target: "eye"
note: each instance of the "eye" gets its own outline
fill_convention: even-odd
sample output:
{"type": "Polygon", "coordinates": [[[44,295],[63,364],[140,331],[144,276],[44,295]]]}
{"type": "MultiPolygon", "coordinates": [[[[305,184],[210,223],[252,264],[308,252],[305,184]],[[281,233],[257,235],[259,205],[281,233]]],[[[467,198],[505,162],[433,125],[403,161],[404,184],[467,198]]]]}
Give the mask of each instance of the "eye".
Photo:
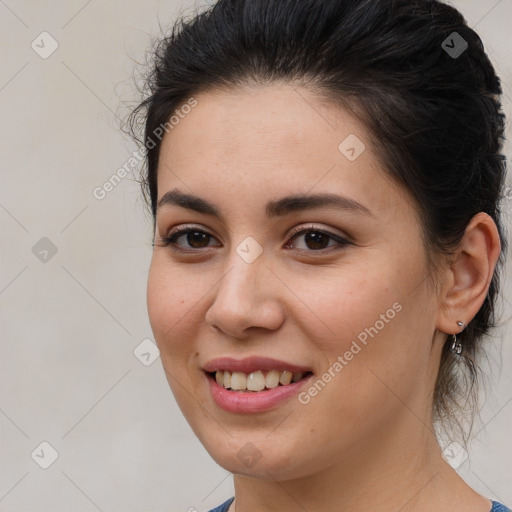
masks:
{"type": "MultiPolygon", "coordinates": [[[[293,245],[292,249],[297,249],[301,251],[314,252],[320,252],[336,246],[341,247],[351,244],[346,238],[328,231],[312,226],[305,228],[296,228],[287,236],[291,239],[284,247],[288,249],[293,245]],[[290,243],[300,238],[303,237],[302,247],[290,243]]],[[[158,243],[152,244],[161,247],[173,246],[173,249],[179,251],[197,252],[197,250],[213,246],[209,243],[215,238],[211,234],[201,229],[192,227],[178,227],[171,232],[167,237],[158,237],[158,243]],[[177,242],[181,239],[184,239],[186,245],[177,242]]]]}
{"type": "Polygon", "coordinates": [[[213,239],[212,235],[205,231],[197,228],[185,227],[179,227],[174,230],[166,237],[158,237],[158,243],[152,244],[161,247],[167,247],[171,245],[177,250],[192,250],[210,247],[209,242],[213,239]],[[178,243],[178,240],[183,238],[188,245],[184,246],[178,243]]]}
{"type": "MultiPolygon", "coordinates": [[[[302,251],[319,252],[335,246],[341,247],[351,244],[346,238],[322,229],[312,226],[306,228],[295,228],[289,235],[292,241],[304,236],[302,247],[297,247],[297,244],[294,248],[302,251]],[[330,244],[329,241],[335,242],[330,244]]],[[[288,248],[290,244],[287,244],[286,248],[288,248]]]]}

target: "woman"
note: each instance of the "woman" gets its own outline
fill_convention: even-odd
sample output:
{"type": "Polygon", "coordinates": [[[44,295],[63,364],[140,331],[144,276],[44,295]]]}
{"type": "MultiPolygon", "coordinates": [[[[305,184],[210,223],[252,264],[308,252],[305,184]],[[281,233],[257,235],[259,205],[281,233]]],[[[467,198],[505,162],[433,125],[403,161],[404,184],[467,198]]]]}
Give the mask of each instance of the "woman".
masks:
{"type": "Polygon", "coordinates": [[[214,511],[399,511],[501,512],[510,510],[469,488],[449,463],[440,445],[438,427],[450,428],[466,419],[458,406],[474,397],[478,354],[492,325],[505,244],[499,213],[505,170],[503,154],[504,116],[500,109],[501,85],[477,35],[454,8],[434,0],[222,0],[189,21],[182,20],[159,45],[148,82],[151,94],[133,113],[133,121],[143,112],[147,168],[142,184],[154,218],[154,248],[148,282],[148,313],[168,381],[185,418],[215,461],[234,474],[235,495],[214,511]]]}

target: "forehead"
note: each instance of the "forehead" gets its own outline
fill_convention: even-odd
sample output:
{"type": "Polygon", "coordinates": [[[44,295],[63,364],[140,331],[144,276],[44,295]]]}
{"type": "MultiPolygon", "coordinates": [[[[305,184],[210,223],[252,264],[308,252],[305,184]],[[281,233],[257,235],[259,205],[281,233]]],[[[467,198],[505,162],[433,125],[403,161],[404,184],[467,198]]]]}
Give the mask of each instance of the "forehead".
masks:
{"type": "Polygon", "coordinates": [[[365,189],[370,201],[377,203],[386,200],[385,185],[396,188],[382,168],[365,127],[359,120],[340,107],[320,99],[307,90],[287,85],[272,85],[222,91],[217,90],[204,92],[194,97],[197,103],[163,138],[160,154],[158,173],[158,200],[167,191],[176,187],[222,199],[227,197],[247,202],[258,196],[267,199],[281,192],[294,193],[337,191],[353,196],[365,189]]]}
{"type": "Polygon", "coordinates": [[[173,141],[179,134],[180,143],[196,144],[197,154],[201,154],[201,149],[204,144],[209,144],[209,152],[214,151],[216,155],[221,155],[230,149],[234,152],[245,151],[250,155],[270,156],[290,150],[290,158],[303,152],[302,147],[308,142],[312,145],[322,144],[333,154],[338,153],[338,145],[344,137],[352,133],[369,142],[365,127],[346,111],[315,96],[307,90],[285,85],[272,85],[222,91],[218,90],[204,92],[195,97],[197,104],[180,121],[164,139],[168,148],[178,152],[180,147],[174,147],[173,141]]]}

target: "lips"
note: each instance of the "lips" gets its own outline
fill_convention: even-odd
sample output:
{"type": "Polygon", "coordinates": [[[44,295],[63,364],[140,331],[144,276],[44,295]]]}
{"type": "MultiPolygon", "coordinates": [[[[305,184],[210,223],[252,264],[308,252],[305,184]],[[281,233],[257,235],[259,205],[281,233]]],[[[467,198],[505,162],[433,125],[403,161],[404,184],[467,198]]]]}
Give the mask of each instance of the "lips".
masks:
{"type": "Polygon", "coordinates": [[[308,367],[285,361],[259,356],[253,356],[238,360],[228,357],[222,357],[213,359],[209,361],[203,366],[203,370],[208,373],[219,371],[239,372],[249,374],[259,371],[268,371],[275,370],[281,372],[287,371],[291,373],[312,373],[312,369],[308,367]]]}
{"type": "Polygon", "coordinates": [[[258,413],[271,410],[292,397],[309,381],[313,374],[310,368],[290,362],[257,356],[253,356],[239,360],[228,357],[217,358],[207,362],[203,367],[212,398],[218,406],[228,411],[238,413],[258,413]]]}

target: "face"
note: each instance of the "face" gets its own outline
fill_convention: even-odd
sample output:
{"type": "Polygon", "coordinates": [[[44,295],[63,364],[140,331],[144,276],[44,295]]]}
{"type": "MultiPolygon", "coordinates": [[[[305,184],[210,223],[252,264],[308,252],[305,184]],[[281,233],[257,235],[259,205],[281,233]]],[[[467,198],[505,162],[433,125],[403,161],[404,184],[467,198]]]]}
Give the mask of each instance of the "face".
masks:
{"type": "Polygon", "coordinates": [[[155,244],[149,275],[147,295],[149,317],[168,382],[185,417],[212,457],[232,473],[282,479],[303,477],[365,453],[372,454],[392,432],[400,433],[403,444],[413,440],[419,417],[428,416],[439,353],[432,349],[437,304],[431,287],[419,220],[412,199],[382,168],[366,128],[347,112],[301,89],[296,90],[285,84],[226,92],[212,91],[196,96],[197,104],[163,139],[158,170],[158,201],[155,244]],[[235,388],[265,389],[256,392],[224,388],[224,383],[235,388]]]}

